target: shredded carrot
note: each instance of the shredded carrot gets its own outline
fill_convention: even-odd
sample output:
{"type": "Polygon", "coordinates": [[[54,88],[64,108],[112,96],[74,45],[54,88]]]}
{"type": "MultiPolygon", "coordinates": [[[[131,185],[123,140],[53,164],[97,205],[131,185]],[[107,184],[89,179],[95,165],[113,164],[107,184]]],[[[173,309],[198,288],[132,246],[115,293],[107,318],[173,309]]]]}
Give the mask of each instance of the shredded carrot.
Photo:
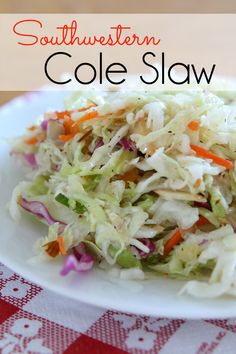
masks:
{"type": "Polygon", "coordinates": [[[97,105],[95,103],[91,103],[91,104],[80,109],[77,111],[81,112],[85,111],[97,105]]]}
{"type": "Polygon", "coordinates": [[[74,137],[78,132],[79,131],[77,126],[74,126],[74,121],[70,119],[66,119],[64,122],[64,128],[65,134],[59,135],[59,140],[63,142],[67,142],[74,138],[74,137]]]}
{"type": "Polygon", "coordinates": [[[37,144],[39,140],[38,141],[38,137],[34,136],[34,137],[29,138],[23,141],[28,145],[33,145],[37,144]]]}
{"type": "Polygon", "coordinates": [[[94,111],[89,112],[81,117],[82,118],[79,118],[77,122],[74,123],[74,125],[77,125],[82,123],[91,119],[97,118],[98,116],[98,112],[96,110],[92,110],[94,111]]]}
{"type": "Polygon", "coordinates": [[[55,112],[56,116],[57,119],[61,119],[70,118],[71,116],[72,111],[69,111],[65,110],[67,111],[55,112]]]}
{"type": "Polygon", "coordinates": [[[172,236],[166,243],[164,247],[164,255],[166,256],[174,247],[175,246],[183,240],[182,235],[182,233],[180,229],[177,229],[172,236]]]}
{"type": "MultiPolygon", "coordinates": [[[[164,246],[164,256],[165,256],[178,244],[183,240],[182,233],[182,232],[178,227],[170,239],[168,240],[164,246]]],[[[199,226],[210,224],[210,223],[204,216],[200,216],[199,219],[194,225],[199,226]]]]}
{"type": "Polygon", "coordinates": [[[201,226],[205,225],[210,224],[209,220],[204,217],[205,216],[200,216],[198,220],[195,224],[197,226],[201,226]]]}
{"type": "Polygon", "coordinates": [[[79,132],[78,126],[76,124],[75,126],[73,122],[73,125],[71,127],[71,133],[76,134],[79,132]]]}
{"type": "Polygon", "coordinates": [[[57,240],[53,240],[55,241],[52,241],[48,243],[43,245],[44,249],[45,247],[45,251],[50,257],[54,258],[58,256],[60,251],[59,249],[59,245],[57,240]]]}
{"type": "Polygon", "coordinates": [[[74,134],[69,134],[59,135],[59,140],[65,143],[73,139],[76,134],[72,133],[74,134]]]}
{"type": "Polygon", "coordinates": [[[93,119],[98,117],[98,112],[95,110],[94,110],[90,112],[81,117],[78,121],[80,123],[84,122],[88,120],[93,119]]]}
{"type": "Polygon", "coordinates": [[[194,184],[194,187],[197,188],[201,185],[201,179],[200,178],[196,180],[194,184]]]}
{"type": "Polygon", "coordinates": [[[59,247],[59,249],[62,255],[65,256],[66,256],[66,251],[64,246],[63,239],[62,235],[58,235],[57,239],[59,247]]]}
{"type": "Polygon", "coordinates": [[[222,158],[203,148],[195,145],[190,145],[191,149],[199,156],[205,158],[213,160],[213,162],[226,168],[227,169],[232,169],[233,167],[233,162],[222,158]]]}
{"type": "Polygon", "coordinates": [[[67,117],[67,118],[64,119],[63,125],[64,127],[64,131],[66,135],[69,134],[77,134],[78,132],[78,127],[72,119],[67,117]]]}
{"type": "Polygon", "coordinates": [[[199,130],[200,125],[199,121],[195,120],[193,120],[188,123],[188,128],[192,130],[192,131],[196,131],[199,130]]]}
{"type": "Polygon", "coordinates": [[[66,119],[71,118],[71,114],[77,112],[83,112],[97,105],[94,103],[91,104],[82,108],[78,110],[72,110],[68,111],[70,110],[60,111],[61,112],[57,111],[55,112],[56,118],[57,119],[66,119]]]}
{"type": "Polygon", "coordinates": [[[63,123],[64,129],[65,134],[71,134],[71,127],[74,123],[74,121],[70,118],[65,118],[63,123]]]}
{"type": "MultiPolygon", "coordinates": [[[[78,121],[74,122],[71,118],[71,114],[73,111],[56,112],[57,118],[58,119],[64,119],[64,122],[63,122],[65,134],[59,136],[59,140],[66,142],[72,139],[78,132],[79,131],[78,126],[79,124],[91,119],[97,118],[98,117],[98,113],[95,109],[94,111],[89,112],[81,117],[78,121]]],[[[82,112],[94,106],[96,104],[92,104],[92,105],[86,107],[79,110],[78,111],[78,112],[82,112]]]]}

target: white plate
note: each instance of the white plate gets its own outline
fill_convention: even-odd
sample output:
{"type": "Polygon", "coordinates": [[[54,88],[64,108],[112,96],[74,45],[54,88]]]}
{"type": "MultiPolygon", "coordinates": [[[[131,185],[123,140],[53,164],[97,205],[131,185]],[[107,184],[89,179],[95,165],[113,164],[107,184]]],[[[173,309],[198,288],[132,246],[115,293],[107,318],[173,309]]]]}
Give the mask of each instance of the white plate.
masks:
{"type": "Polygon", "coordinates": [[[9,148],[2,138],[8,138],[22,133],[25,127],[32,123],[37,115],[49,108],[61,108],[63,93],[44,93],[29,95],[25,98],[18,98],[0,110],[0,219],[1,223],[0,242],[0,261],[16,272],[36,283],[53,291],[61,294],[68,298],[72,298],[86,303],[127,312],[163,317],[202,318],[219,318],[236,316],[236,300],[229,297],[208,300],[196,299],[186,296],[178,296],[177,294],[184,282],[168,279],[164,277],[146,281],[122,281],[109,278],[107,274],[100,270],[95,270],[86,274],[71,274],[66,277],[59,277],[60,264],[56,263],[29,265],[26,261],[33,255],[32,248],[35,241],[40,235],[45,234],[46,228],[37,222],[33,222],[30,217],[25,218],[18,224],[14,223],[9,216],[5,206],[11,195],[12,189],[23,176],[19,169],[9,156],[9,148]]]}

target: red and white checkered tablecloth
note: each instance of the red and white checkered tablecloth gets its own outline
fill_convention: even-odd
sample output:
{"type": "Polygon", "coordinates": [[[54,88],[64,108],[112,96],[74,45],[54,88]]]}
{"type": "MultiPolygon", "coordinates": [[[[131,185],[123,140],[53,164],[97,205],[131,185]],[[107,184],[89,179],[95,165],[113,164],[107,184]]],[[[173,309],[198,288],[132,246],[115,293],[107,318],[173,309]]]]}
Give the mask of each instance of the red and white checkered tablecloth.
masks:
{"type": "Polygon", "coordinates": [[[179,319],[157,318],[129,314],[92,307],[63,297],[48,291],[24,279],[0,263],[0,353],[5,354],[15,353],[76,354],[120,354],[124,353],[141,354],[212,354],[236,354],[236,319],[194,321],[179,319]]]}

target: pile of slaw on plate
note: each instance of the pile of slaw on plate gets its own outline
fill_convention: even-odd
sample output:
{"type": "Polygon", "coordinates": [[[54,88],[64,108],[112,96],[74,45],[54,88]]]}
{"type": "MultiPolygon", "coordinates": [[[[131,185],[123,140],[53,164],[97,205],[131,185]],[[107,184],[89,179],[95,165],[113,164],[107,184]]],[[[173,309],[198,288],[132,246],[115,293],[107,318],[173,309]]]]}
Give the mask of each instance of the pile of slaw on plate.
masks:
{"type": "Polygon", "coordinates": [[[44,261],[62,258],[61,274],[65,275],[71,271],[88,271],[96,264],[123,279],[145,279],[157,274],[188,280],[181,291],[200,297],[214,297],[225,293],[236,295],[236,95],[224,92],[214,93],[199,89],[180,92],[127,91],[107,92],[75,92],[65,103],[65,112],[47,112],[38,124],[29,127],[25,136],[15,139],[11,153],[30,167],[25,180],[14,189],[9,209],[13,219],[18,220],[23,210],[31,214],[37,219],[48,225],[48,234],[40,238],[35,245],[37,260],[44,261]]]}

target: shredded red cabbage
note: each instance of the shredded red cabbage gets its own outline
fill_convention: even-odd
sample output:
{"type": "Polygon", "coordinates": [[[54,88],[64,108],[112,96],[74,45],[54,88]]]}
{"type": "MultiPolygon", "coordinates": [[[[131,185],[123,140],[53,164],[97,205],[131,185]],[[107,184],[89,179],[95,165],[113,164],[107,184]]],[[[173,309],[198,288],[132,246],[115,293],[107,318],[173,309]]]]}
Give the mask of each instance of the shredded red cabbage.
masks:
{"type": "Polygon", "coordinates": [[[95,150],[100,147],[104,145],[104,144],[102,137],[101,140],[100,138],[95,146],[94,150],[95,150]]]}
{"type": "Polygon", "coordinates": [[[93,267],[94,261],[92,256],[88,254],[83,254],[79,261],[75,255],[69,255],[66,259],[62,269],[60,273],[63,276],[67,275],[70,271],[81,272],[90,270],[93,267]]]}
{"type": "Polygon", "coordinates": [[[73,252],[74,256],[78,259],[76,260],[80,260],[82,256],[86,254],[86,251],[84,243],[81,242],[80,244],[73,248],[73,252]]]}
{"type": "Polygon", "coordinates": [[[18,203],[24,209],[35,216],[42,219],[46,221],[48,225],[53,225],[51,224],[59,223],[61,226],[60,231],[61,233],[63,228],[63,231],[66,225],[66,224],[60,221],[53,218],[48,211],[44,204],[38,201],[28,201],[25,199],[21,197],[18,203]]]}
{"type": "Polygon", "coordinates": [[[210,210],[211,210],[211,207],[209,203],[207,202],[199,202],[195,201],[194,203],[194,207],[203,208],[210,210]]]}
{"type": "Polygon", "coordinates": [[[122,137],[124,138],[120,139],[119,144],[125,149],[123,150],[131,151],[135,151],[136,149],[135,143],[129,139],[122,137]]]}
{"type": "Polygon", "coordinates": [[[29,165],[31,167],[34,169],[37,168],[37,163],[36,159],[35,154],[31,153],[27,153],[29,154],[25,154],[23,155],[25,160],[29,165]]]}
{"type": "Polygon", "coordinates": [[[151,253],[155,252],[156,248],[155,243],[150,240],[145,238],[145,239],[140,240],[143,244],[149,248],[149,252],[148,253],[144,252],[141,250],[137,249],[140,256],[142,258],[149,256],[151,253]]]}
{"type": "Polygon", "coordinates": [[[42,130],[47,131],[48,125],[49,120],[46,119],[42,121],[40,125],[42,130]]]}

